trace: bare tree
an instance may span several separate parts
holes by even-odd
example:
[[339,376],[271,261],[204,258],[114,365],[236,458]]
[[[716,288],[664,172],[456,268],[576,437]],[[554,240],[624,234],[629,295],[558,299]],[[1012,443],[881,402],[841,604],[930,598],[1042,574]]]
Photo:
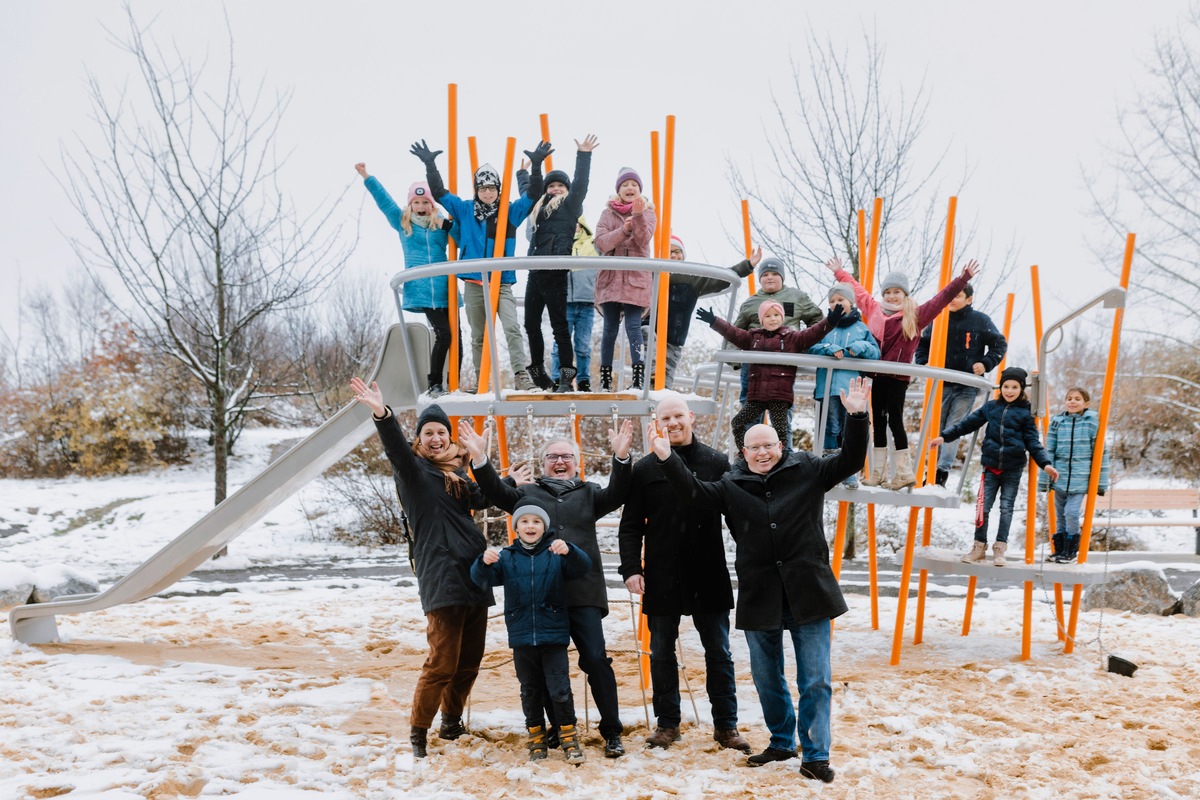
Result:
[[[215,457],[215,501],[226,497],[227,457],[248,415],[271,390],[273,377],[260,370],[256,353],[273,315],[313,302],[340,271],[351,250],[332,216],[337,199],[306,214],[298,212],[278,184],[286,159],[275,151],[290,95],[271,95],[262,83],[245,87],[237,74],[230,31],[228,60],[210,81],[206,61],[195,63],[179,50],[163,51],[127,6],[128,32],[112,42],[130,57],[140,79],[110,96],[94,75],[89,75],[90,98],[102,145],[82,140],[63,150],[63,187],[91,234],[72,243],[108,301],[136,325],[143,338],[183,365],[203,390]],[[104,281],[109,274],[117,279],[116,290]]]

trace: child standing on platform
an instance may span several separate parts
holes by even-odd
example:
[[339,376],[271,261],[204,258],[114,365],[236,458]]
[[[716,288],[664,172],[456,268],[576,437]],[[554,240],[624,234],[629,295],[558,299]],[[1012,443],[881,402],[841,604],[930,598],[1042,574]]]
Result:
[[536,500],[525,496],[511,514],[518,540],[502,550],[489,549],[477,557],[471,568],[471,579],[484,590],[499,585],[505,586],[505,619],[516,672],[520,683],[522,708],[528,732],[527,743],[531,760],[544,760],[548,755],[543,705],[548,700],[559,728],[560,741],[568,762],[578,764],[586,760],[580,744],[569,673],[568,645],[570,641],[565,582],[586,575],[591,567],[591,559],[582,549],[559,538],[547,539],[545,535],[550,523],[549,512]]
[[[882,360],[909,365],[918,346],[921,329],[929,325],[979,271],[979,263],[971,259],[961,274],[929,300],[918,306],[910,296],[908,277],[899,272],[891,272],[880,283],[882,299],[878,301],[857,282],[836,257],[825,264],[837,280],[851,286],[868,327],[879,343]],[[870,475],[862,484],[896,490],[914,486],[916,479],[903,418],[903,406],[910,380],[906,375],[874,374],[871,398],[873,425],[873,450]],[[888,469],[887,432],[891,430],[894,448],[893,470]]]
[[930,447],[936,447],[987,425],[981,452],[983,470],[976,508],[976,527],[971,551],[961,558],[962,563],[979,563],[986,560],[988,515],[999,491],[1000,495],[1000,517],[997,535],[993,547],[993,565],[1003,567],[1016,495],[1030,455],[1052,480],[1058,480],[1059,474],[1041,443],[1025,390],[1026,370],[1010,366],[1001,373],[999,398],[990,400],[930,442]]
[[[651,303],[652,273],[648,271],[602,270],[598,273],[595,288],[595,300],[603,315],[600,376],[602,391],[613,391],[612,373],[616,339],[624,316],[624,326],[630,350],[634,389],[642,389],[644,377],[643,343],[641,328],[642,313]],[[643,184],[637,172],[628,166],[620,170],[615,184],[616,194],[610,198],[596,225],[594,245],[600,255],[649,258],[657,219],[650,200],[643,195]]]
[[[1056,465],[1061,465],[1058,478],[1052,481],[1047,473],[1039,476],[1039,489],[1045,491],[1054,490],[1057,530],[1053,536],[1054,553],[1046,559],[1060,563],[1068,563],[1078,558],[1081,514],[1086,497],[1093,465],[1093,455],[1099,429],[1099,416],[1089,408],[1090,396],[1087,390],[1081,387],[1071,387],[1067,392],[1064,402],[1066,410],[1051,419],[1046,441],[1046,448]],[[1106,449],[1102,455],[1098,487],[1099,496],[1106,494],[1109,482],[1109,459]]]

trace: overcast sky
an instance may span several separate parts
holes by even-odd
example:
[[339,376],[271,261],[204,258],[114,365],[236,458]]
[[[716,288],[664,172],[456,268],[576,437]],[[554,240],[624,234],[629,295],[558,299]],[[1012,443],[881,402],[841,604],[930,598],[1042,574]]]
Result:
[[[154,36],[196,56],[210,51],[218,67],[226,45],[224,12],[234,30],[236,63],[243,78],[295,93],[279,142],[291,154],[284,186],[305,209],[353,184],[341,213],[351,219],[362,213],[362,236],[353,267],[378,278],[381,293],[403,262],[397,237],[371,204],[352,169],[360,159],[399,198],[422,169],[407,150],[413,139],[426,138],[436,150],[446,146],[446,83],[459,84],[461,181],[467,181],[466,135],[479,137],[481,159],[502,167],[504,137],[516,136],[520,150],[537,142],[539,113],[548,113],[560,168],[571,169],[574,139],[593,131],[599,138],[586,214],[596,219],[619,167],[630,164],[649,176],[649,130],[662,130],[666,113],[677,115],[674,229],[687,243],[689,259],[728,265],[740,255],[728,239],[740,230],[739,199],[729,186],[726,160],[764,165],[772,95],[790,93],[790,59],[804,63],[808,29],[858,53],[864,29],[874,29],[886,51],[885,84],[911,92],[924,81],[930,97],[926,140],[931,147],[949,146],[948,165],[971,172],[968,188],[959,195],[959,219],[975,217],[982,232],[1018,243],[1020,268],[1009,290],[1028,292],[1028,264],[1040,264],[1049,320],[1098,291],[1097,264],[1084,239],[1097,236],[1080,168],[1103,169],[1105,144],[1113,141],[1117,109],[1147,83],[1143,64],[1157,32],[1173,25],[1187,3],[1021,2],[999,4],[742,2],[480,3],[286,2],[132,3],[139,20],[154,23]],[[124,34],[123,4],[116,0],[65,0],[51,3],[6,3],[0,32],[3,192],[0,325],[12,335],[16,317],[18,276],[23,290],[59,281],[78,268],[63,233],[80,234],[79,223],[58,184],[61,145],[94,136],[85,82],[88,70],[114,90],[130,77],[130,61],[111,44],[105,28]],[[1029,314],[1018,320],[1014,343],[1033,348]],[[1114,239],[1107,260],[1119,263],[1123,241]]]

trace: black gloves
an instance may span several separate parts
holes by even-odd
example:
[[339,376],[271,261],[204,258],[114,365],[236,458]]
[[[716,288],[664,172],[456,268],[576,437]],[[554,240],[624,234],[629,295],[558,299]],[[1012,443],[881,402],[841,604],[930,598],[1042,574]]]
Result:
[[839,321],[843,319],[845,315],[844,309],[839,305],[835,305],[830,308],[827,318],[830,327],[836,327]]
[[535,147],[533,151],[522,151],[534,166],[539,166],[544,162],[545,158],[553,152],[553,148],[549,142],[542,141]]
[[442,154],[443,150],[431,151],[426,144],[425,139],[418,143],[414,143],[410,149],[410,152],[417,157],[424,163],[428,165],[432,164],[438,155]]
[[705,323],[711,326],[717,317],[710,309],[702,308],[698,308],[696,312],[696,318]]
[[1104,496],[1105,494],[1105,490],[1103,489],[1098,489],[1098,496]]

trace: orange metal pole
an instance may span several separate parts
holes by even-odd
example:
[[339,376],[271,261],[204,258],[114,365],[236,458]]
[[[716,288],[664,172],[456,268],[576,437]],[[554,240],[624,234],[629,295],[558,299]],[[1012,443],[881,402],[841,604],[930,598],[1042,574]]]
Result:
[[878,569],[876,547],[875,504],[868,504],[867,508],[868,522],[868,551],[871,611],[871,622],[872,630],[879,630],[878,577]]
[[864,277],[865,269],[866,243],[865,209],[859,209],[856,214],[857,220],[857,243],[858,247],[854,266],[857,266],[858,276],[860,279]]
[[[448,277],[448,314],[451,336],[448,358],[449,367],[448,388],[450,392],[457,391],[459,387],[460,337],[458,310],[458,296],[457,277],[453,274]],[[448,86],[448,188],[451,194],[457,194],[458,149],[457,144],[457,85],[451,82]],[[454,239],[450,237],[447,259],[451,261],[458,261],[458,246]],[[458,420],[451,420],[455,425]]]
[[[1007,341],[1010,336],[1010,331],[1011,327],[1014,303],[1014,293],[1008,293],[1006,300],[1006,305],[1002,331]],[[1008,354],[1007,352],[997,367],[997,374],[1002,373],[1006,366]],[[993,393],[993,399],[999,397],[998,387]]]
[[[1092,529],[1092,519],[1095,509],[1104,444],[1111,410],[1119,351],[1120,337],[1124,313],[1124,306],[1115,309],[1110,344],[1099,413],[1099,423],[1082,523],[1078,563],[1086,563]],[[1082,586],[1077,583],[1073,588],[1068,636],[1063,652],[1072,653],[1074,644],[1078,617],[1079,602]],[[1120,280],[1121,289],[1128,290],[1136,236],[1130,232],[1127,236]]]
[[[660,241],[659,252],[664,259],[669,256],[673,183],[675,132],[675,115],[668,115],[666,119],[666,133],[663,190],[663,203],[659,210],[658,227],[658,237]],[[665,373],[669,301],[669,273],[660,273],[658,277],[658,300],[656,309],[655,332],[655,371],[653,385],[658,390],[665,389]]]
[[[1037,525],[1036,515],[1037,501],[1037,465],[1031,461],[1027,485],[1027,497],[1025,563],[1030,566],[1034,563]],[[1024,581],[1024,606],[1021,660],[1028,660],[1031,655],[1033,589],[1033,580]],[[1034,317],[1035,341],[1040,343],[1043,333],[1042,309],[1041,305],[1039,271],[1037,264],[1031,266],[1031,288]],[[1044,365],[1039,361],[1035,368],[1043,379],[1042,384],[1043,391],[1046,387]],[[1048,415],[1043,415],[1040,421],[1043,439],[1048,429]],[[1050,520],[1052,525],[1053,503],[1048,503]],[[1061,627],[1061,617],[1056,627]]]
[[895,666],[899,664],[902,649],[904,624],[913,562],[918,511],[918,507],[911,507],[909,518],[898,598],[897,614],[890,661],[890,665]]
[[843,556],[842,552],[845,539],[849,503],[841,500],[838,504],[837,520],[835,531],[834,551],[832,557],[832,569],[835,579],[840,579],[840,574]]
[[[918,588],[917,610],[913,641],[914,646],[923,643],[923,628],[928,575],[928,571],[924,569],[919,571]],[[927,547],[932,523],[932,508],[925,508],[924,512],[922,545]]]
[[479,162],[477,148],[477,142],[476,137],[471,136],[467,138],[468,144],[469,156],[472,179],[479,166]]
[[972,617],[973,603],[977,582],[977,576],[971,575],[969,578],[967,592],[967,600],[965,610],[961,635],[965,637],[969,635]]
[[[508,137],[506,141],[506,149],[503,175],[499,200],[493,258],[497,260],[504,258],[509,207],[507,176],[512,175],[513,161],[516,141],[514,137]],[[478,389],[479,395],[489,392],[491,371],[490,342],[493,331],[499,298],[501,269],[491,269],[490,285],[488,289],[491,302],[491,316],[485,323]]]
[[[651,131],[651,167],[652,189],[651,194],[653,203],[657,213],[661,206],[662,188],[660,164],[660,144],[658,131]],[[652,255],[657,258],[665,257],[660,249],[661,239],[656,235],[652,240],[653,250]]]
[[[1043,324],[1039,272],[1038,265],[1031,265],[1031,278],[1035,334],[1035,341],[1040,343],[1043,335]],[[1048,494],[1047,513],[1048,538],[1053,553],[1053,533],[1056,523],[1056,511],[1053,499],[1053,490]],[[1043,396],[1049,399],[1049,388],[1048,375],[1043,364],[1039,361],[1037,365],[1037,370],[1040,377],[1040,385]],[[1040,423],[1043,441],[1048,433],[1050,414],[1048,413],[1041,418]],[[1033,563],[1034,549],[1027,544],[1027,563]]]
[[[542,141],[549,143],[551,141],[550,136],[550,132],[548,118],[548,114],[543,113],[539,116],[541,136]],[[544,162],[544,175],[553,169],[552,155],[547,155]]]
[[[742,199],[741,204],[745,257],[749,258],[752,252],[751,226],[751,222],[748,199]],[[747,285],[750,297],[756,293],[755,278],[753,270],[747,277]]]
[[[507,419],[501,415],[495,418],[496,422],[497,440],[500,460],[501,474],[505,475],[509,474],[511,463],[506,432]],[[509,545],[515,540],[516,534],[510,514],[507,520],[508,537]]]
[[868,248],[868,271],[865,279],[860,282],[867,291],[871,291],[876,270],[879,237],[881,228],[883,199],[876,197],[873,204],[871,226],[871,233]]
[[573,417],[573,432],[576,443],[579,448],[580,454],[578,469],[578,477],[582,480],[586,480],[585,473],[585,457],[583,452],[580,422],[580,415],[576,414]]
[[650,685],[649,633],[648,628],[648,619],[644,612],[644,606],[639,602],[639,619],[637,640],[639,644],[639,669],[641,681],[641,688],[645,691]]

